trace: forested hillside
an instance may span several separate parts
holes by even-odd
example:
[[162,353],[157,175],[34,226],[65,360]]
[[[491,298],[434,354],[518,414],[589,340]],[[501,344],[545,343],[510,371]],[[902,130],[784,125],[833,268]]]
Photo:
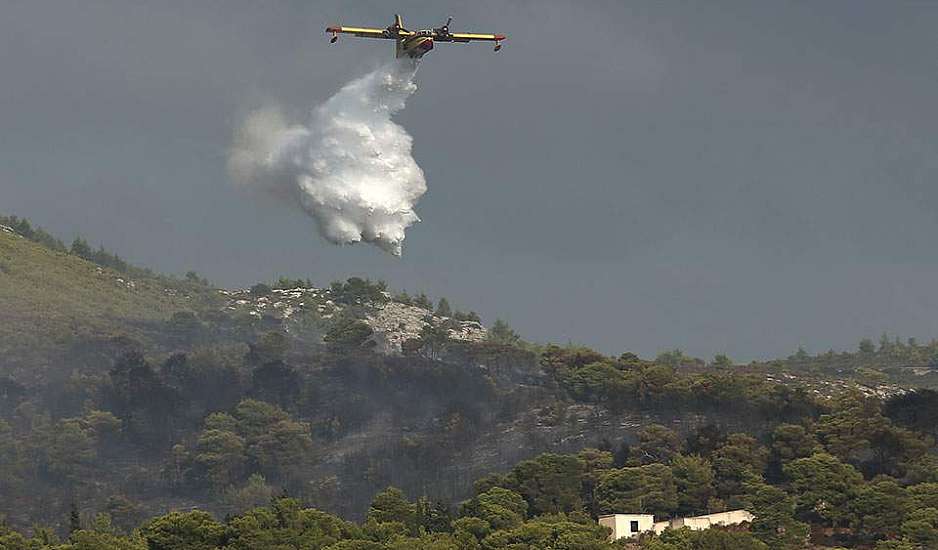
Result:
[[0,496],[0,549],[50,547],[59,539],[69,548],[311,548],[318,549],[611,548],[594,517],[605,512],[645,512],[667,517],[745,507],[758,516],[748,533],[670,534],[641,543],[657,550],[709,548],[804,548],[807,541],[851,547],[932,548],[938,543],[938,394],[922,388],[933,384],[938,344],[883,338],[878,346],[865,340],[857,352],[811,356],[803,352],[778,361],[738,365],[723,356],[707,362],[672,351],[648,360],[626,352],[613,358],[582,347],[527,344],[501,321],[486,329],[472,312],[460,312],[447,301],[392,293],[382,283],[356,279],[316,287],[310,281],[286,278],[241,290],[218,290],[194,272],[179,278],[155,274],[77,239],[69,247],[21,219],[2,218],[0,230]]

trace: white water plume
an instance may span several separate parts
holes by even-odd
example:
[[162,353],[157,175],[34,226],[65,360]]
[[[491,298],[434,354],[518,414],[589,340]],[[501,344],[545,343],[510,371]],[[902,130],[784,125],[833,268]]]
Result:
[[390,117],[403,108],[408,97],[416,91],[414,80],[417,65],[412,59],[395,61],[349,83],[328,100],[313,110],[307,123],[289,125],[278,109],[262,109],[251,114],[235,137],[228,164],[233,178],[239,184],[260,188],[300,204],[316,221],[323,237],[335,244],[369,242],[396,256],[400,256],[406,228],[420,220],[414,210],[415,203],[427,191],[424,174],[412,156],[412,137]]

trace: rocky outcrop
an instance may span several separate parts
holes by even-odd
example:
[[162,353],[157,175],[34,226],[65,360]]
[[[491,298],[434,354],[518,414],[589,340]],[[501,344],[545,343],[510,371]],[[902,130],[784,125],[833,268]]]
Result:
[[328,289],[308,288],[294,288],[292,289],[273,289],[267,294],[258,295],[246,289],[224,290],[219,290],[220,294],[227,299],[223,310],[234,313],[244,313],[257,318],[268,316],[285,321],[300,312],[313,312],[318,316],[325,319],[331,318],[338,308],[330,298]]
[[477,321],[457,321],[446,317],[434,316],[425,309],[414,306],[391,301],[383,305],[375,307],[364,320],[374,331],[373,339],[377,350],[389,355],[400,354],[405,342],[420,338],[422,332],[431,322],[436,325],[447,326],[449,339],[474,342],[483,341],[487,338],[487,330]]
[[435,315],[423,308],[394,301],[388,294],[382,302],[357,303],[354,307],[336,303],[331,289],[307,288],[273,289],[268,293],[259,295],[245,289],[217,291],[225,298],[224,310],[229,313],[241,313],[257,318],[272,318],[282,322],[285,330],[290,331],[289,320],[301,315],[310,315],[326,323],[337,315],[350,309],[375,332],[371,339],[375,350],[388,355],[400,355],[405,342],[418,339],[429,324],[446,327],[449,339],[474,343],[487,339],[487,330],[479,321],[459,320]]

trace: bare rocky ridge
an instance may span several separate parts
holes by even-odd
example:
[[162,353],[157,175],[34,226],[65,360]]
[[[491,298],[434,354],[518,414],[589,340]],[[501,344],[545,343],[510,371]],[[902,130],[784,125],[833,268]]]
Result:
[[[423,308],[394,301],[389,294],[385,294],[387,301],[380,303],[367,302],[355,305],[357,314],[373,331],[371,339],[376,350],[387,355],[400,355],[405,341],[419,338],[423,330],[431,324],[447,327],[448,337],[453,340],[468,342],[480,342],[486,340],[488,333],[486,328],[478,321],[461,321],[437,315]],[[250,290],[244,289],[218,291],[226,300],[222,309],[230,313],[242,313],[257,318],[266,317],[280,321],[287,332],[291,331],[291,321],[297,321],[302,317],[315,320],[329,320],[351,307],[336,302],[330,289],[297,287],[290,289],[272,289],[269,295],[255,295]]]
[[[378,307],[366,317],[365,322],[374,330],[373,341],[377,344],[376,349],[388,355],[401,354],[403,343],[409,340],[419,338],[422,330],[429,325],[428,317],[436,324],[447,322],[449,318],[432,315],[426,310],[418,307],[392,301]],[[470,321],[456,321],[453,328],[448,328],[449,339],[470,342],[484,341],[487,337],[487,331],[480,322]]]

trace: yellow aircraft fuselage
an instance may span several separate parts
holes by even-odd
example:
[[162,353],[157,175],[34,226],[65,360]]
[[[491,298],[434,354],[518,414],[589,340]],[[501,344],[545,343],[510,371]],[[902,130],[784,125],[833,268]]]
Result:
[[417,58],[421,57],[433,49],[434,45],[434,40],[433,36],[424,36],[419,34],[406,38],[399,38],[396,43],[396,57],[400,58],[404,57]]
[[454,42],[467,43],[473,41],[490,41],[495,43],[495,51],[499,51],[501,47],[500,41],[507,39],[506,35],[494,34],[460,33],[450,33],[449,28],[450,18],[442,27],[412,31],[405,29],[400,15],[395,15],[395,23],[384,29],[377,28],[334,26],[327,27],[326,32],[332,33],[331,43],[337,42],[339,33],[352,35],[357,37],[383,39],[392,39],[396,41],[396,57],[401,58],[405,57],[418,59],[433,49],[435,42]]

